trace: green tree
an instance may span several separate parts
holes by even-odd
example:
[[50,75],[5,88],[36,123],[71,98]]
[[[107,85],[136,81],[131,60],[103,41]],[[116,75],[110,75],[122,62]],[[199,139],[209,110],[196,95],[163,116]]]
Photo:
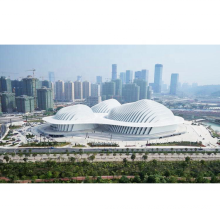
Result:
[[91,155],[88,159],[93,162],[94,158],[95,160],[95,155],[93,155],[95,154]]
[[132,161],[134,162],[134,161],[136,157],[137,156],[133,153],[131,156]]
[[191,159],[189,159],[191,158],[187,156],[185,159],[185,161],[188,165],[189,164]]
[[8,155],[6,155],[2,158],[5,159],[7,163],[8,163],[10,159]]
[[145,162],[148,158],[148,156],[147,155],[143,155],[142,158]]
[[26,163],[28,159],[26,157],[22,159],[24,160],[25,164]]

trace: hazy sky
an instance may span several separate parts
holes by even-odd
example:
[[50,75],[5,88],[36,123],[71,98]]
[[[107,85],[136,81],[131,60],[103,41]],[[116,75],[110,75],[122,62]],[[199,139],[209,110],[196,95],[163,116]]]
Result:
[[[149,81],[153,83],[154,67],[156,63],[163,64],[163,82],[170,84],[170,73],[179,73],[181,83],[186,82],[190,83],[197,82],[201,85],[208,84],[220,84],[220,45],[188,46],[183,45],[179,46],[169,45],[165,46],[159,45],[150,45],[146,46],[138,45],[114,45],[54,45],[0,45],[0,69],[1,75],[9,76],[13,79],[28,76],[32,72],[25,71],[34,68],[36,69],[36,77],[43,77],[48,80],[48,71],[54,71],[56,80],[70,80],[75,81],[77,75],[82,75],[84,79],[94,82],[97,75],[103,76],[103,81],[108,78],[111,78],[111,64],[117,64],[118,68],[118,74],[126,70],[133,70],[134,72],[143,69],[149,69]],[[20,73],[18,74],[11,74],[13,73]]]

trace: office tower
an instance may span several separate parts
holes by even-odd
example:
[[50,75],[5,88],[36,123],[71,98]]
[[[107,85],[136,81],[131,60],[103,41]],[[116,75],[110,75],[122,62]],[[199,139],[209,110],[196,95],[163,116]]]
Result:
[[33,112],[35,108],[34,105],[34,97],[23,95],[19,96],[15,98],[16,103],[17,111],[18,112],[26,113]]
[[104,82],[106,83],[102,84],[102,96],[105,96],[102,98],[107,99],[112,98],[115,94],[115,82]]
[[74,84],[74,98],[77,99],[83,99],[83,86],[81,81],[75,81]]
[[87,81],[84,81],[83,84],[83,98],[85,99],[90,96],[91,96],[91,83]]
[[133,82],[133,71],[129,70],[126,70],[126,84],[129,84]]
[[133,78],[138,79],[142,79],[142,78],[141,75],[142,77],[142,72],[140,71],[135,71],[135,77]]
[[40,83],[38,79],[36,78],[34,78],[30,75],[28,76],[27,77],[22,79],[23,91],[23,95],[31,96],[34,97],[35,109],[37,106],[37,89],[40,88]]
[[161,64],[156,64],[155,66],[154,81],[154,92],[157,93],[161,93],[162,81],[162,75],[163,65]]
[[41,82],[42,84],[40,88],[43,87],[52,88],[52,82],[51,82],[47,80],[44,80]]
[[54,72],[49,72],[48,75],[49,77],[49,81],[53,83],[55,83],[55,76]]
[[147,82],[145,80],[141,79],[135,79],[134,82],[135,83],[140,87],[140,94],[139,98],[140,100],[143,99],[147,99]]
[[2,112],[13,113],[11,112],[15,111],[16,107],[15,102],[15,94],[11,92],[2,92],[1,94],[0,92],[1,100]]
[[112,80],[116,80],[117,78],[117,64],[112,64]]
[[100,85],[98,84],[91,84],[91,95],[92,97],[96,97],[100,96]]
[[148,86],[147,93],[147,99],[152,99],[152,93],[153,95],[152,87],[150,86]]
[[82,82],[82,76],[77,76],[77,81]]
[[142,70],[141,71],[141,79],[145,80],[147,83],[148,86],[149,80],[149,70],[145,69],[144,69]]
[[72,102],[74,102],[74,83],[70,81],[66,82],[64,84],[64,93],[65,101]]
[[86,106],[87,104],[90,108],[91,107],[101,102],[101,96],[89,96],[91,97],[87,97],[86,100]]
[[11,81],[10,79],[3,76],[1,76],[0,81],[0,92],[12,92]]
[[115,82],[115,95],[118,96],[122,96],[122,83],[121,79],[117,79],[112,81]]
[[37,94],[38,104],[38,108],[41,110],[46,110],[46,111],[50,109],[53,109],[54,107],[53,97],[53,93],[51,88],[43,87],[41,89],[37,89]]
[[11,80],[11,82],[12,92],[15,93],[16,98],[17,96],[21,96],[23,93],[23,88],[22,90],[23,86],[23,82],[18,80]]
[[55,100],[58,101],[64,101],[64,82],[60,80],[58,80],[58,82],[57,80],[55,84],[56,86],[55,87],[56,91]]
[[171,74],[170,91],[171,96],[172,95],[176,95],[177,93],[179,78],[179,74],[178,73],[175,73]]
[[96,83],[98,84],[102,84],[102,76],[96,76]]
[[140,96],[139,97],[140,91],[140,87],[134,83],[130,84],[128,84],[124,85],[122,92],[122,93],[124,100],[125,103],[133,102],[138,101]]
[[125,84],[126,82],[126,73],[125,72],[121,72],[120,74],[120,78],[122,82],[122,84]]

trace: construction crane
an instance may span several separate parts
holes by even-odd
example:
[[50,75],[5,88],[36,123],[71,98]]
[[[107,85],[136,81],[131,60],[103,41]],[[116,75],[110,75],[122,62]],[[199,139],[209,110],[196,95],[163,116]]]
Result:
[[[18,73],[6,72],[1,72],[1,74],[20,74]],[[10,78],[10,75],[7,76]]]
[[36,70],[34,69],[33,69],[31,70],[25,70],[28,71],[33,71],[33,78]]

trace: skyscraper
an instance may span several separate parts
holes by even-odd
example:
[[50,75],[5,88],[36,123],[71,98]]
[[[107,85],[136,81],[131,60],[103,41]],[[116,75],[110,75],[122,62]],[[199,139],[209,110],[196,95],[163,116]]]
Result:
[[124,85],[122,92],[125,104],[126,103],[138,101],[140,96],[139,97],[140,91],[140,87],[134,83],[130,83],[132,84],[128,84]]
[[112,80],[118,79],[117,78],[117,64],[112,64]]
[[42,87],[44,87],[44,86],[48,88],[52,88],[52,82],[47,80],[43,80],[42,83]]
[[126,84],[129,84],[133,82],[133,71],[129,70],[126,70]]
[[20,112],[24,113],[33,112],[35,108],[34,105],[34,97],[23,95],[19,96],[15,98],[16,101],[17,111]]
[[170,91],[171,96],[172,95],[176,95],[177,93],[179,78],[179,74],[178,73],[175,73],[171,74]]
[[2,112],[13,113],[11,112],[15,111],[16,106],[15,103],[15,94],[11,92],[3,92],[0,94],[1,96],[1,100]]
[[74,98],[77,99],[83,99],[83,89],[82,82],[80,81],[75,81],[74,84]]
[[48,72],[48,77],[50,82],[55,83],[55,76],[54,72]]
[[104,95],[103,100],[111,98],[115,95],[115,82],[104,82],[106,83],[102,84],[102,95],[103,97]]
[[64,93],[65,101],[72,102],[74,102],[74,83],[70,81],[66,82],[64,84]]
[[64,101],[64,82],[60,80],[58,80],[57,82],[56,80],[55,87],[56,91],[55,96],[55,100],[58,101]]
[[100,96],[100,85],[98,84],[91,84],[91,95],[92,97],[96,97]]
[[31,96],[34,97],[35,109],[37,106],[37,89],[40,88],[40,82],[37,78],[33,78],[33,77],[34,76],[31,75],[27,76],[28,77],[22,79],[23,91],[23,95]]
[[3,76],[0,78],[0,92],[12,92],[11,84],[11,80],[10,79]]
[[161,93],[162,81],[162,75],[163,65],[161,64],[156,64],[155,66],[154,81],[154,92],[157,93]]
[[12,92],[15,93],[15,96],[21,96],[23,93],[23,88],[22,90],[23,86],[23,82],[18,80],[12,80],[11,83],[12,88]]
[[84,81],[83,84],[83,98],[85,98],[85,99],[90,96],[91,96],[91,83],[87,81]]
[[141,71],[141,79],[145,80],[147,83],[148,86],[149,80],[149,70],[145,69],[144,69],[142,70]]
[[135,83],[140,87],[140,94],[139,98],[140,100],[143,99],[147,99],[147,82],[145,80],[141,79],[135,79],[134,82]]
[[77,81],[82,82],[82,76],[77,76]]
[[98,84],[102,84],[102,76],[96,76],[96,83]]
[[46,110],[53,109],[54,107],[53,96],[52,89],[51,88],[43,87],[42,88],[37,90],[38,107],[41,110]]
[[152,99],[152,92],[153,94],[152,87],[150,86],[148,86],[147,93],[147,99]]
[[125,84],[126,82],[126,73],[125,72],[121,72],[120,74],[120,78],[122,82],[122,84]]
[[117,79],[112,81],[115,82],[115,95],[118,96],[122,96],[122,83],[121,79]]

